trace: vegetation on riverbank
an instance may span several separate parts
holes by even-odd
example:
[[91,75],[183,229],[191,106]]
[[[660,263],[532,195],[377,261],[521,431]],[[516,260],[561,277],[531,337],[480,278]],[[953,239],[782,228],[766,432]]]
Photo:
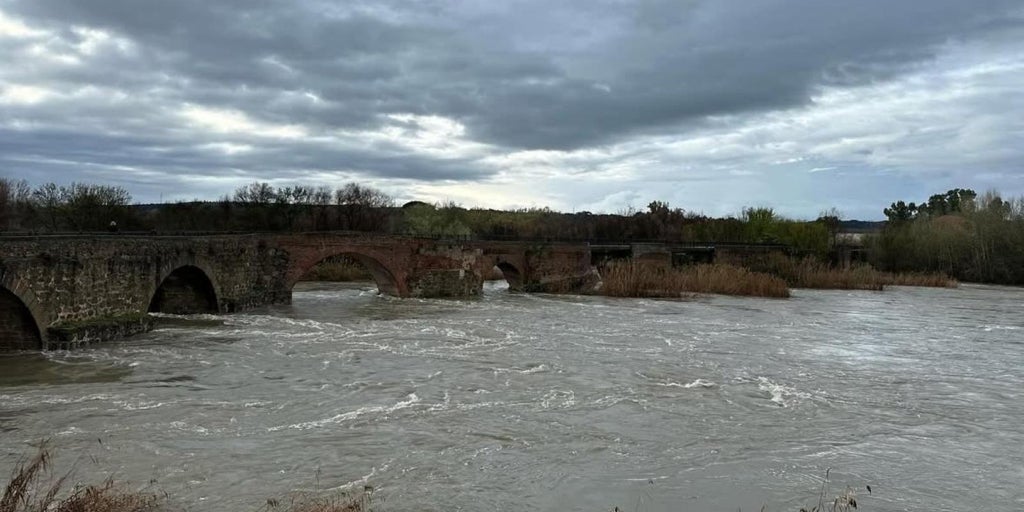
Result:
[[786,298],[790,296],[785,281],[773,276],[730,265],[718,264],[705,264],[676,268],[662,268],[631,261],[608,265],[602,271],[602,284],[596,294],[619,297],[678,297],[698,293]]
[[979,196],[970,190],[954,189],[942,194],[934,195],[920,205],[898,201],[884,211],[890,220],[884,230],[866,239],[866,244],[872,265],[883,270],[894,272],[934,272],[943,273],[964,281],[1014,285],[1024,285],[1024,198],[1004,199],[994,192],[988,192]]
[[131,195],[123,187],[77,183],[67,184],[46,183],[33,187],[26,181],[0,177],[0,231],[31,232],[107,231],[112,220],[120,231],[193,232],[276,232],[355,231],[418,236],[512,240],[592,240],[685,242],[706,241],[785,244],[800,251],[825,256],[839,219],[829,215],[810,221],[783,219],[770,207],[745,208],[737,217],[713,218],[698,212],[675,208],[662,201],[651,201],[644,210],[630,207],[618,213],[560,212],[547,208],[527,208],[506,211],[482,208],[466,208],[451,202],[436,204],[412,201],[400,206],[382,190],[352,182],[336,189],[320,184],[281,186],[258,182],[243,186],[215,201],[197,201],[154,204],[133,204]]
[[773,254],[747,265],[753,270],[777,276],[785,281],[791,288],[881,290],[886,286],[958,287],[958,281],[940,273],[900,273],[882,272],[865,263],[854,264],[846,268],[835,267],[811,257],[806,257],[801,259],[788,257],[780,254]]
[[[270,232],[357,231],[401,235],[481,239],[696,243],[776,244],[801,257],[813,257],[816,262],[836,261],[837,249],[852,239],[839,236],[845,226],[873,232],[861,233],[871,265],[885,276],[858,267],[837,273],[806,270],[785,278],[794,287],[858,288],[875,289],[886,284],[946,286],[939,274],[965,281],[1024,286],[1024,198],[1005,200],[994,191],[979,195],[970,189],[953,189],[918,204],[898,201],[883,210],[888,222],[842,222],[838,210],[824,211],[815,220],[795,220],[782,217],[771,207],[752,207],[725,218],[714,218],[655,200],[644,209],[628,208],[618,213],[558,212],[545,207],[506,211],[413,201],[400,206],[387,193],[355,182],[336,188],[316,184],[278,187],[259,182],[243,186],[217,200],[137,205],[124,187],[83,183],[30,185],[27,181],[0,177],[0,231],[37,233],[79,231],[105,231],[112,229],[146,232]],[[368,278],[359,267],[325,265],[313,271],[310,279],[355,280]]]
[[777,253],[743,265],[703,264],[672,268],[666,268],[634,261],[625,261],[609,264],[601,270],[602,285],[597,294],[621,297],[679,297],[684,295],[701,293],[764,297],[789,297],[789,288],[882,290],[886,286],[957,287],[957,281],[941,274],[891,273],[881,272],[866,264],[860,264],[845,268],[833,267],[809,257],[797,260]]

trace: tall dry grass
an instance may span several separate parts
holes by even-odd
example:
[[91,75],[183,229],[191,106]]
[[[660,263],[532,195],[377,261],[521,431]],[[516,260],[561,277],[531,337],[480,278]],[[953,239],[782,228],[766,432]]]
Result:
[[[116,483],[110,477],[97,485],[76,484],[68,489],[66,485],[71,476],[70,472],[58,477],[51,471],[52,453],[47,443],[43,441],[34,455],[17,464],[0,496],[0,512],[152,512],[172,510],[167,507],[167,495],[143,490],[129,490],[124,484]],[[325,496],[317,493],[296,493],[284,502],[270,498],[260,510],[270,512],[371,512],[373,488],[368,486],[360,492],[341,492]]]
[[907,286],[958,287],[957,281],[941,274],[916,273],[912,274],[897,274],[881,272],[866,264],[858,264],[845,268],[833,267],[812,257],[797,259],[778,254],[774,254],[749,266],[754,270],[767,273],[780,277],[790,286],[795,288],[880,290],[889,285]]
[[789,291],[784,281],[776,277],[735,266],[719,264],[704,264],[680,268],[664,269],[631,261],[607,266],[602,272],[602,285],[596,293],[603,295],[621,297],[679,297],[689,294],[701,293],[782,298],[789,297]]
[[109,478],[99,485],[76,485],[68,490],[64,487],[70,475],[55,477],[50,473],[51,455],[47,445],[43,442],[35,455],[17,465],[0,498],[0,512],[143,512],[160,510],[163,499],[159,495],[143,491],[129,491]]
[[913,273],[883,273],[887,280],[886,285],[901,286],[935,287],[946,288],[956,288],[960,285],[957,280],[944,274],[936,273]]

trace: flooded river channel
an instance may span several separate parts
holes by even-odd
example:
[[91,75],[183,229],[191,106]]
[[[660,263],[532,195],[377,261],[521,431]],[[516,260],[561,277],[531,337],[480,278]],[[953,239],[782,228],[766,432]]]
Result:
[[372,285],[305,283],[295,290],[293,304],[218,317],[165,318],[155,332],[83,350],[0,358],[0,473],[6,475],[39,438],[52,438],[61,467],[75,466],[78,478],[98,480],[108,475],[143,486],[152,480],[178,507],[196,511],[250,511],[293,490],[374,486],[383,510],[571,510],[678,511],[792,510],[814,502],[827,467],[834,487],[856,486],[861,511],[1024,510],[1024,289],[964,285],[958,289],[893,288],[882,292],[796,290],[792,299],[774,300],[712,296],[681,301],[515,294],[490,283],[482,299],[469,301],[396,299],[377,295]]

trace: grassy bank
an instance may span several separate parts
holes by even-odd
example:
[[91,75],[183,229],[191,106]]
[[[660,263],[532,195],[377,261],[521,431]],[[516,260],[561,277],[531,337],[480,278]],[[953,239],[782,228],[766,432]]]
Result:
[[323,281],[338,282],[369,281],[373,279],[371,275],[362,264],[346,256],[340,256],[326,259],[315,266],[302,277],[302,281]]
[[881,290],[886,286],[895,285],[902,286],[957,287],[959,282],[942,274],[928,273],[895,273],[881,272],[866,264],[856,264],[846,268],[837,268],[810,257],[798,259],[776,254],[749,265],[752,270],[778,276],[792,288]]
[[706,264],[670,269],[659,268],[634,262],[626,262],[607,266],[602,273],[602,286],[596,293],[601,295],[621,297],[679,297],[687,294],[702,293],[764,297],[789,297],[789,291],[785,282],[777,277],[730,265],[716,264]]

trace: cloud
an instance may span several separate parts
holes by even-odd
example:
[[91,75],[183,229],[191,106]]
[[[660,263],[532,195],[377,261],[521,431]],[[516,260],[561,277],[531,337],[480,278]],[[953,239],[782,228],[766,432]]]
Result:
[[[154,200],[164,187],[186,195],[213,198],[253,179],[343,181],[357,179],[377,184],[403,197],[450,198],[486,206],[535,205],[612,211],[658,198],[713,214],[736,212],[744,205],[770,202],[791,215],[810,216],[832,204],[846,204],[854,215],[868,215],[897,197],[926,195],[949,186],[997,187],[1011,193],[1024,193],[1020,180],[1024,132],[1020,122],[1024,13],[1017,0],[816,1],[662,0],[479,3],[455,0],[330,2],[319,0],[134,1],[112,0],[0,0],[0,85],[0,170],[34,180],[107,179],[129,185],[140,200]],[[883,198],[852,186],[886,189]]]

